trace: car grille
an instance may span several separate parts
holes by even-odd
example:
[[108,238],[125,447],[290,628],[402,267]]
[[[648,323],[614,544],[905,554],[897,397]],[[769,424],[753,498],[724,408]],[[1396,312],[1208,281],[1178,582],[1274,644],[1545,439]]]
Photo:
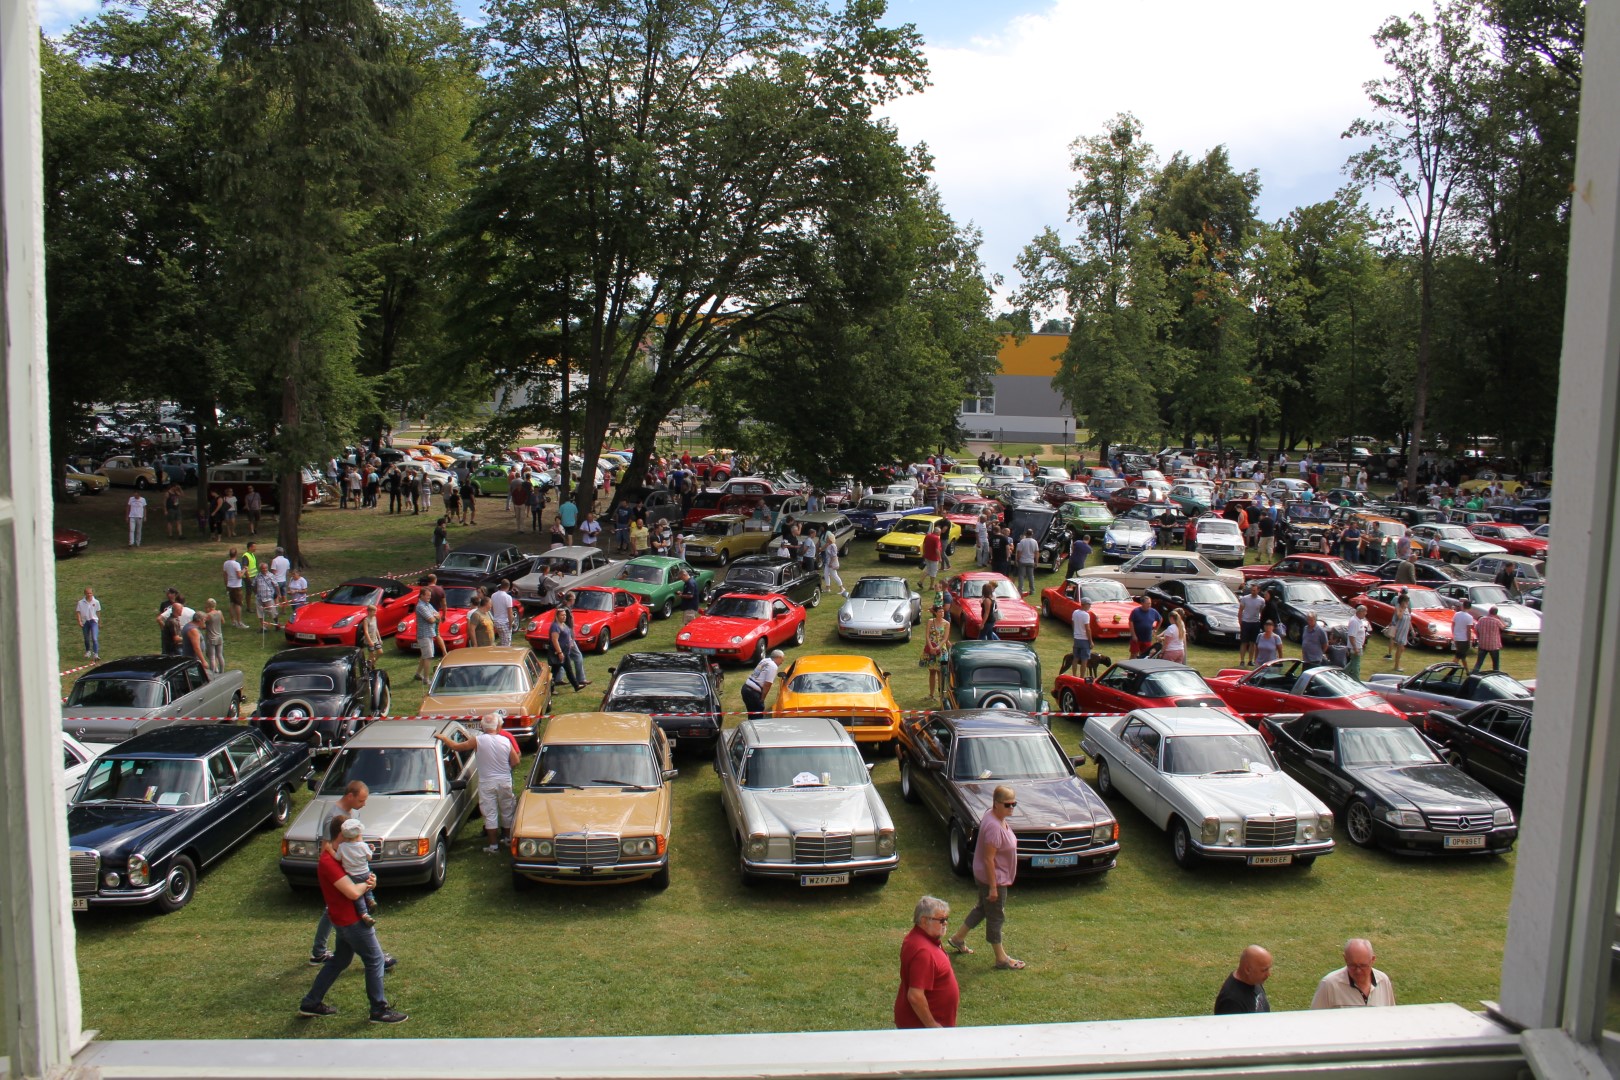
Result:
[[1425,815],[1430,827],[1436,831],[1455,832],[1488,832],[1493,826],[1493,815],[1488,810],[1472,814]]
[[620,854],[620,838],[616,835],[561,834],[557,837],[555,843],[555,856],[558,864],[564,866],[603,866],[617,864]]
[[70,853],[70,878],[72,895],[77,896],[94,894],[97,890],[100,872],[100,856],[97,850],[72,849]]
[[1247,847],[1270,847],[1291,845],[1296,841],[1296,817],[1286,817],[1262,818],[1257,817],[1245,819],[1244,842]]
[[1094,845],[1094,829],[1087,828],[1082,830],[1069,829],[1059,830],[1045,830],[1016,833],[1018,855],[1022,858],[1050,855],[1075,853]]
[[886,727],[890,724],[888,718],[882,715],[874,714],[865,715],[842,715],[834,718],[845,728],[866,727]]
[[843,862],[852,859],[853,837],[848,833],[797,833],[794,838],[794,861],[798,863],[825,864]]

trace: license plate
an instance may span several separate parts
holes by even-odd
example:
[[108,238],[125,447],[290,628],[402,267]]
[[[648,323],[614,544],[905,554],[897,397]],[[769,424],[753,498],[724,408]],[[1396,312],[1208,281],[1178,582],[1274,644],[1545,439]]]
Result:
[[316,640],[316,635],[308,633],[298,633],[294,636],[299,640],[312,641]]
[[885,631],[878,629],[863,629],[858,632],[863,636],[880,637],[884,635]]
[[1078,856],[1073,854],[1065,855],[1043,855],[1033,856],[1031,860],[1032,869],[1076,866],[1078,861]]
[[800,875],[800,886],[816,886],[847,885],[850,881],[850,873],[817,874]]
[[1251,856],[1248,860],[1248,865],[1257,866],[1289,865],[1294,857],[1290,854],[1275,855]]
[[717,649],[713,648],[699,647],[693,647],[690,651],[696,654],[703,655],[716,655]]
[[1485,846],[1485,837],[1481,835],[1471,836],[1449,836],[1444,839],[1444,848],[1459,849],[1481,848]]
[[703,728],[687,728],[685,729],[680,729],[679,735],[690,737],[701,737],[711,733]]
[[88,911],[88,897],[74,897],[72,900],[72,911]]

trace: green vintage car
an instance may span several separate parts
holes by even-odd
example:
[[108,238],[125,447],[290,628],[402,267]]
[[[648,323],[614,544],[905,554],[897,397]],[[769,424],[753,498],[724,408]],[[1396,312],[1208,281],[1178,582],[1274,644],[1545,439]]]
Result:
[[714,573],[710,570],[700,570],[679,559],[649,554],[621,563],[615,576],[604,584],[631,592],[639,596],[658,618],[669,618],[678,603],[682,584],[678,571],[686,568],[697,583],[701,597],[706,599],[713,585]]
[[966,640],[951,645],[945,675],[947,709],[1012,709],[1034,714],[1044,712],[1049,708],[1042,692],[1041,663],[1035,651],[1024,643],[998,640]]
[[480,496],[503,496],[508,492],[509,482],[506,467],[498,464],[484,464],[473,470],[470,476],[470,482],[477,487]]
[[1114,516],[1102,501],[1077,500],[1064,503],[1059,507],[1059,521],[1062,525],[1101,532],[1113,523]]

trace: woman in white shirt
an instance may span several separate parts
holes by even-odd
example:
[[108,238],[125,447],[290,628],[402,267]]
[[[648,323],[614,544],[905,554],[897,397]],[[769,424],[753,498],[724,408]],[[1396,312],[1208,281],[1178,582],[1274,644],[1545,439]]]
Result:
[[1186,656],[1185,652],[1186,630],[1182,613],[1178,610],[1171,610],[1162,630],[1155,639],[1161,646],[1160,658],[1170,662],[1185,663]]

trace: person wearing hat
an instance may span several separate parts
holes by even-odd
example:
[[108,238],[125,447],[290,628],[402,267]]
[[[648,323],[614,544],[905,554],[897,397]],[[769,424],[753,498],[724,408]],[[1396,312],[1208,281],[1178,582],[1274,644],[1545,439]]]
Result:
[[949,652],[951,625],[944,613],[944,606],[937,598],[932,605],[930,618],[925,628],[923,651],[918,665],[927,668],[929,676],[929,695],[931,700],[943,695],[945,689],[944,668]]
[[785,660],[785,653],[777,648],[756,665],[741,688],[741,694],[749,719],[759,719],[765,715],[765,700],[778,675],[781,663]]

